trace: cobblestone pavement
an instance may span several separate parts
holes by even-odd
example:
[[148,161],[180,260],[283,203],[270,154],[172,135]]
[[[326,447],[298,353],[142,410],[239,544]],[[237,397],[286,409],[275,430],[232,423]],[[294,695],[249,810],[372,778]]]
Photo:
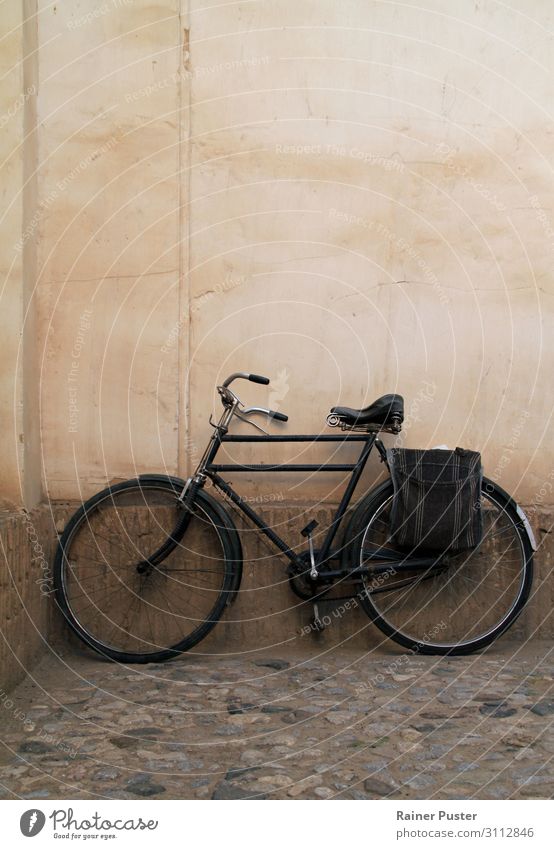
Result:
[[186,655],[168,664],[122,667],[70,649],[44,660],[11,695],[1,694],[2,739],[0,769],[3,798],[69,798],[242,799],[247,798],[372,799],[551,798],[554,794],[554,737],[551,732],[554,711],[550,646],[533,642],[523,649],[502,639],[497,647],[480,656],[443,659],[404,655],[391,644],[367,654],[342,650],[296,654],[247,655],[230,657]]

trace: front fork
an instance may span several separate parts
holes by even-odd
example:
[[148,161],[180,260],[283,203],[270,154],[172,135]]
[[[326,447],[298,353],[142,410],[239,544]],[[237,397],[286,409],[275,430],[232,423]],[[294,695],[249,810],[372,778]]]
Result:
[[200,473],[195,473],[195,475],[187,479],[184,487],[178,498],[186,512],[190,514],[191,511],[198,492],[205,484],[206,480],[206,476]]
[[193,514],[192,507],[199,490],[205,485],[205,476],[197,475],[188,479],[183,490],[178,497],[183,507],[182,515],[168,537],[156,551],[146,559],[137,564],[136,569],[138,574],[148,576],[161,563],[165,560],[181,541],[189,525]]
[[164,542],[161,547],[147,559],[137,565],[137,573],[142,574],[148,574],[166,558],[176,547],[182,539],[187,529],[193,514],[193,507],[198,493],[205,485],[207,478],[205,471],[206,466],[212,462],[219,448],[222,436],[228,431],[228,426],[238,404],[238,400],[232,407],[226,407],[218,423],[214,425],[214,432],[198,465],[193,475],[188,478],[178,498],[183,508],[183,514],[168,538]]
[[207,446],[192,476],[188,478],[182,491],[178,498],[185,506],[190,507],[194,502],[195,497],[197,493],[204,485],[207,477],[205,471],[207,467],[213,462],[221,444],[222,437],[226,435],[228,431],[230,423],[238,407],[239,403],[237,398],[233,403],[225,408],[218,422],[213,422],[210,415],[210,423],[214,429]]

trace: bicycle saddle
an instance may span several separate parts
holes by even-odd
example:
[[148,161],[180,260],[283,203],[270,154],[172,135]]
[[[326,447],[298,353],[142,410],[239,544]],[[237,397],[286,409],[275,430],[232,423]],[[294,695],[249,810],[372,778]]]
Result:
[[394,415],[399,416],[401,421],[403,421],[404,415],[404,400],[402,396],[397,394],[386,394],[375,401],[367,407],[362,409],[353,409],[348,407],[336,406],[331,409],[330,414],[337,416],[342,420],[344,424],[361,426],[368,425],[383,425],[389,422],[390,418]]

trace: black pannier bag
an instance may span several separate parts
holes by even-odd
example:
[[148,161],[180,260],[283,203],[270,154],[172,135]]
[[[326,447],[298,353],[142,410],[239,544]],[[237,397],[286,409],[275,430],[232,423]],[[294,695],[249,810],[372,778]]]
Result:
[[458,448],[454,450],[434,449],[427,450],[394,448],[386,451],[394,489],[393,503],[391,513],[391,537],[398,546],[425,551],[460,551],[477,547],[481,540],[482,532],[481,493],[482,473],[481,458],[478,452]]

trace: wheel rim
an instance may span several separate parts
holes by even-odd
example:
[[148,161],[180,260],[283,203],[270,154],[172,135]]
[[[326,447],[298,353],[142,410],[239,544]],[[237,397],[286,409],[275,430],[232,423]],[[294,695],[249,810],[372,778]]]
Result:
[[455,646],[462,647],[480,643],[485,644],[509,624],[519,604],[525,585],[526,555],[518,529],[500,501],[484,489],[482,493],[483,539],[478,549],[451,555],[446,564],[432,569],[408,572],[397,570],[383,559],[379,565],[375,559],[381,551],[385,557],[397,552],[403,558],[407,554],[395,548],[388,538],[388,529],[392,494],[376,509],[365,530],[360,549],[360,565],[368,569],[370,573],[362,578],[363,587],[376,614],[384,625],[411,643],[445,649]]
[[144,564],[172,533],[182,516],[182,507],[174,491],[166,487],[139,485],[132,489],[109,493],[88,511],[64,545],[61,578],[62,591],[70,618],[84,638],[111,653],[121,653],[138,656],[154,654],[178,647],[187,642],[194,643],[199,630],[209,629],[218,618],[227,581],[225,550],[221,533],[202,505],[196,504],[184,537],[161,563],[144,568]]

